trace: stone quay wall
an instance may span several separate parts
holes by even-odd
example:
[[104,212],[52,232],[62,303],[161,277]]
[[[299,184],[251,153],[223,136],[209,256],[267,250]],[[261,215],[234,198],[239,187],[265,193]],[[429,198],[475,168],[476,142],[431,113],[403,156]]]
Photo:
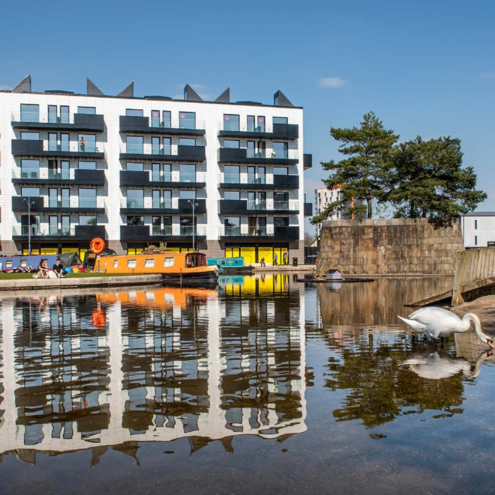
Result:
[[429,274],[440,275],[453,275],[455,272],[457,252],[464,250],[463,240],[460,222],[454,223],[452,227],[435,229],[426,219],[379,219],[358,221],[354,220],[329,221],[323,222],[316,274],[323,275],[330,269],[338,269],[345,275],[425,275]]

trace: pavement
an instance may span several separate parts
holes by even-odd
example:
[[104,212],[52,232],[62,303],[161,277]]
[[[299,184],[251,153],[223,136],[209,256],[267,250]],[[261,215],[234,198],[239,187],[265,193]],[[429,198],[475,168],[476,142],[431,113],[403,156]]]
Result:
[[296,266],[288,265],[281,265],[271,266],[273,265],[263,267],[259,264],[253,264],[254,269],[254,273],[280,272],[314,272],[317,265],[300,265]]

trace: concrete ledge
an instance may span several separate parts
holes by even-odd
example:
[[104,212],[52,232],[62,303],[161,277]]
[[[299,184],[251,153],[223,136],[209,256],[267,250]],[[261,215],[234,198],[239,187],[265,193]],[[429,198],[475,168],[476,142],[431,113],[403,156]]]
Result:
[[53,279],[22,279],[0,280],[0,291],[19,290],[34,290],[42,288],[51,289],[82,287],[105,287],[124,286],[147,285],[162,282],[162,276],[158,274],[152,275],[121,276],[113,277],[99,277],[77,278]]
[[288,265],[279,265],[277,266],[268,266],[264,267],[258,266],[254,266],[254,273],[280,272],[314,272],[317,266],[313,265],[300,265],[296,266]]

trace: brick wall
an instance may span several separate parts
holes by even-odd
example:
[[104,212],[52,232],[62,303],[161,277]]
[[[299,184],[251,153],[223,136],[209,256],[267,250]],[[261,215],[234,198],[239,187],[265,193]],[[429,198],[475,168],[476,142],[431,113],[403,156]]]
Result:
[[359,221],[345,220],[324,222],[321,237],[321,241],[316,274],[322,274],[331,269],[339,269],[344,274],[356,275],[361,274],[381,275],[398,274],[453,274],[455,269],[456,255],[457,251],[464,250],[462,234],[459,221],[450,228],[436,229],[423,219],[388,219]]

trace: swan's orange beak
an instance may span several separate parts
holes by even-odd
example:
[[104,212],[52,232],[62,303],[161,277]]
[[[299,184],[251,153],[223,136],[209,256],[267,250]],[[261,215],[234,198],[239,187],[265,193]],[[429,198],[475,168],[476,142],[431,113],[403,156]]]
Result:
[[493,340],[489,339],[487,339],[487,343],[492,349],[495,348],[495,344],[494,344]]

